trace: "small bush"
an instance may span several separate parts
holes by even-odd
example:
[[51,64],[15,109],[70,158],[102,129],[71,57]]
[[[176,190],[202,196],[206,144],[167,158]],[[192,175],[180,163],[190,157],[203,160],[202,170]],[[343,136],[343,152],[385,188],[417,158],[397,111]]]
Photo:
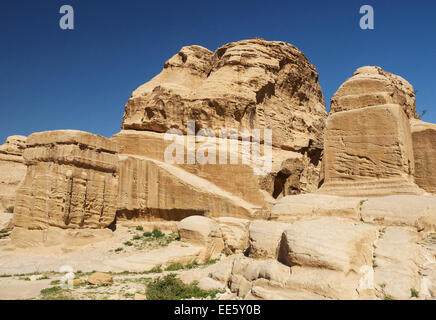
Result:
[[134,235],[133,238],[133,240],[139,240],[142,238],[138,235]]
[[10,206],[6,208],[6,213],[14,213],[14,206]]
[[419,298],[419,293],[416,289],[412,288],[410,289],[411,291],[411,297],[414,298]]
[[117,248],[113,251],[118,252],[124,251],[123,250],[123,248],[119,247],[120,248]]
[[124,241],[124,245],[129,246],[133,246],[133,243],[129,241],[125,242]]
[[152,233],[150,232],[145,232],[144,231],[143,236],[147,238],[152,236]]
[[50,285],[59,285],[60,284],[60,280],[54,280],[50,282]]
[[136,229],[138,231],[143,231],[143,227],[141,226],[137,226]]
[[152,232],[152,236],[155,238],[162,238],[166,235],[158,229],[154,229]]
[[194,298],[208,298],[206,297],[216,298],[216,295],[222,291],[216,290],[203,290],[199,288],[196,282],[189,284],[184,284],[180,279],[176,278],[176,274],[171,274],[162,278],[158,278],[153,280],[147,287],[146,295],[149,300],[178,300]]

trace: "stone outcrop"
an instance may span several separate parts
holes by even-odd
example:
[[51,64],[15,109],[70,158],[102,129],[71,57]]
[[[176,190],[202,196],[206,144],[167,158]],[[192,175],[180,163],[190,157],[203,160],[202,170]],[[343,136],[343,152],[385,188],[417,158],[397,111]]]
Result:
[[436,154],[434,146],[436,145],[436,124],[427,123],[419,120],[414,119],[411,120],[411,124],[413,147],[415,166],[415,170],[414,175],[416,184],[429,193],[436,193]]
[[28,137],[24,157],[27,167],[26,176],[17,192],[14,219],[16,227],[39,230],[44,230],[51,226],[65,229],[86,228],[106,228],[114,222],[117,206],[118,184],[118,146],[107,138],[80,131],[53,131],[51,132],[35,133]]
[[330,113],[362,108],[372,106],[395,104],[400,105],[409,119],[417,119],[418,115],[416,111],[415,92],[411,84],[401,77],[388,72],[379,67],[369,66],[365,66],[356,70],[351,78],[344,82],[335,94],[331,101],[331,108]]
[[390,74],[377,67],[364,67],[357,70],[352,78],[346,81],[336,93],[332,100],[332,108],[328,117],[325,138],[325,147],[323,160],[324,170],[324,183],[321,188],[320,193],[354,196],[376,196],[394,194],[421,194],[425,192],[414,183],[415,164],[409,119],[416,116],[413,88],[399,77]]
[[0,212],[1,212],[10,207],[14,207],[15,199],[15,193],[19,184],[23,179],[26,173],[26,165],[24,164],[23,153],[26,146],[26,137],[16,135],[8,137],[5,143],[0,146]]
[[222,128],[247,129],[247,130],[269,128],[273,129],[273,145],[287,149],[297,150],[308,149],[322,149],[322,134],[325,118],[325,106],[316,69],[296,47],[283,42],[253,39],[229,43],[212,52],[200,46],[183,47],[180,52],[167,61],[161,73],[145,84],[135,90],[127,103],[123,120],[123,129],[147,130],[157,132],[166,132],[172,127],[186,132],[187,121],[194,120],[198,129],[208,128],[216,132]]

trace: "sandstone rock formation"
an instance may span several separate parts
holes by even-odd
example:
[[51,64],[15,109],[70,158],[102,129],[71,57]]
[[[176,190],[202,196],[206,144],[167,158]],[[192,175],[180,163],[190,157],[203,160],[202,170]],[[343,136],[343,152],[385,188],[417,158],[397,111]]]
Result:
[[118,183],[118,148],[115,143],[103,137],[80,131],[54,131],[32,134],[28,139],[24,157],[27,167],[27,173],[17,193],[14,219],[16,227],[37,230],[44,230],[51,226],[65,229],[86,228],[104,228],[109,226],[114,220],[117,207]]
[[332,108],[328,118],[325,139],[325,147],[323,160],[325,180],[320,192],[324,193],[354,196],[370,196],[396,194],[420,194],[425,192],[414,183],[413,175],[415,170],[411,131],[408,119],[416,117],[415,104],[413,89],[406,81],[399,77],[388,73],[377,67],[364,67],[357,70],[352,78],[346,81],[338,90],[332,100]]
[[26,173],[26,165],[24,164],[24,160],[22,156],[26,145],[26,137],[22,136],[10,136],[3,145],[0,146],[0,213],[9,207],[13,207],[15,202],[15,193],[19,184],[23,179]]
[[436,142],[436,125],[413,119],[411,120],[411,124],[413,147],[415,166],[415,170],[414,175],[416,184],[423,189],[430,193],[436,193],[436,158],[434,153]]
[[176,128],[186,132],[187,121],[192,120],[196,121],[197,129],[208,128],[216,132],[222,128],[244,129],[269,128],[273,129],[273,145],[293,150],[312,149],[322,149],[322,133],[325,117],[325,106],[316,70],[299,50],[288,43],[258,39],[252,39],[227,44],[217,49],[215,53],[198,46],[185,47],[165,63],[163,71],[150,81],[136,89],[127,103],[123,121],[123,129],[147,130],[157,132],[165,132],[172,128]]

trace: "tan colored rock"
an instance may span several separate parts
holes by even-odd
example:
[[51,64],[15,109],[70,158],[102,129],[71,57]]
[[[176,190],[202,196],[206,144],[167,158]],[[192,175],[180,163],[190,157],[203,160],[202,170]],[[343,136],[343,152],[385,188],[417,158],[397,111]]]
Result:
[[323,162],[325,170],[325,181],[319,192],[330,194],[350,196],[380,196],[394,194],[421,194],[425,192],[413,182],[414,161],[411,134],[409,122],[400,105],[385,105],[380,106],[368,107],[333,113],[328,118]]
[[362,198],[352,198],[318,194],[303,194],[301,195],[294,195],[283,198],[275,204],[271,211],[270,220],[275,221],[292,223],[293,222],[304,219],[309,219],[315,217],[327,217],[332,216],[348,218],[355,220],[360,220],[360,210]]
[[363,203],[361,213],[362,219],[367,223],[378,224],[388,226],[408,226],[417,228],[417,230],[422,231],[424,230],[429,232],[436,231],[436,196],[395,195],[394,195],[390,196],[375,198],[370,198]]
[[419,274],[419,266],[423,260],[423,252],[421,248],[417,243],[420,239],[419,234],[406,228],[394,227],[388,227],[375,245],[375,257],[374,261],[375,265],[375,282],[381,289],[383,296],[402,300],[411,298],[411,288],[421,293],[421,278]]
[[119,164],[120,169],[118,210],[120,215],[135,217],[144,217],[150,219],[180,220],[193,214],[215,217],[225,216],[244,217],[257,217],[263,214],[261,208],[246,202],[206,180],[173,165],[143,157],[122,155]]
[[345,111],[372,106],[391,104],[401,105],[403,109],[409,119],[417,119],[418,115],[416,111],[415,92],[411,84],[401,77],[388,72],[379,67],[373,66],[366,66],[360,68],[355,71],[353,77],[344,82],[335,94],[331,101],[331,106],[330,113]]
[[24,157],[27,167],[26,176],[17,192],[14,220],[16,226],[29,229],[45,229],[50,226],[62,228],[101,228],[108,227],[114,220],[117,207],[118,181],[118,146],[113,142],[103,137],[80,131],[67,130],[65,131],[53,131],[32,134],[27,140],[27,147],[24,153]]
[[134,300],[147,300],[147,299],[146,295],[141,294],[137,293],[135,293]]
[[26,137],[22,136],[10,136],[3,145],[0,146],[0,213],[10,207],[14,207],[16,191],[20,183],[24,178],[26,173],[26,165],[24,164],[23,153],[26,146]]
[[267,41],[260,39],[251,39],[226,44],[213,53],[207,49],[197,46],[183,47],[181,51],[165,63],[163,71],[149,82],[136,89],[127,103],[123,120],[123,129],[147,130],[158,132],[165,132],[171,128],[186,130],[186,121],[195,120],[199,128],[209,128],[215,131],[225,127],[234,129],[273,128],[273,145],[290,149],[315,148],[322,149],[322,133],[325,117],[325,106],[316,70],[299,50],[287,43],[275,41]]
[[88,283],[92,285],[112,285],[113,283],[113,279],[111,275],[106,273],[98,272],[96,272],[94,273],[88,277]]
[[226,249],[227,248],[232,252],[239,252],[244,251],[248,248],[249,244],[249,234],[248,229],[250,224],[250,220],[227,217],[222,217],[216,219],[219,224],[222,234]]
[[305,221],[299,221],[287,227],[283,234],[282,242],[280,250],[279,260],[290,266],[297,265],[301,266],[341,271],[345,273],[353,272],[358,273],[363,266],[372,266],[373,243],[377,237],[377,228],[359,223],[354,223],[338,218],[322,218],[320,219]]
[[180,240],[195,245],[202,246],[205,248],[203,253],[199,259],[202,262],[218,258],[224,248],[224,242],[222,238],[222,234],[218,224],[213,220],[209,218],[201,216],[191,216],[184,219],[178,224],[178,229],[180,237]]
[[74,279],[73,281],[73,285],[76,286],[86,283],[87,282],[83,279],[79,278],[80,279]]
[[269,221],[257,220],[251,223],[249,229],[249,237],[250,243],[249,252],[249,256],[253,258],[277,258],[279,251],[279,247],[282,235],[285,229],[287,229],[290,225],[285,223],[273,222]]
[[416,184],[423,189],[430,193],[436,193],[436,150],[434,146],[436,145],[436,124],[427,123],[419,120],[411,120],[411,126],[415,166],[415,170],[414,175]]

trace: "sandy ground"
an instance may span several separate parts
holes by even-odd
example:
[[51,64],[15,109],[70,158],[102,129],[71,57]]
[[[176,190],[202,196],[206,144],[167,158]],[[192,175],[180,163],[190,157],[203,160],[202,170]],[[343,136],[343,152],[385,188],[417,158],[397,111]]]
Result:
[[[160,238],[150,238],[143,235],[147,228],[139,231],[134,224],[130,226],[119,226],[109,240],[100,241],[79,247],[54,246],[10,250],[10,238],[0,239],[0,300],[19,299],[39,299],[44,298],[40,293],[42,289],[54,287],[63,275],[60,271],[62,266],[70,266],[76,274],[76,278],[86,279],[88,275],[95,271],[112,273],[114,280],[114,284],[110,286],[80,286],[66,292],[60,297],[67,299],[133,299],[136,293],[144,293],[148,282],[155,277],[167,274],[166,267],[175,263],[187,264],[193,262],[202,248],[177,241],[175,234],[170,231],[164,231],[165,235]],[[190,270],[174,271],[179,275],[183,274],[184,281],[188,283],[207,276],[210,270],[217,266],[209,265]],[[163,272],[149,272],[154,268],[162,268]]]

